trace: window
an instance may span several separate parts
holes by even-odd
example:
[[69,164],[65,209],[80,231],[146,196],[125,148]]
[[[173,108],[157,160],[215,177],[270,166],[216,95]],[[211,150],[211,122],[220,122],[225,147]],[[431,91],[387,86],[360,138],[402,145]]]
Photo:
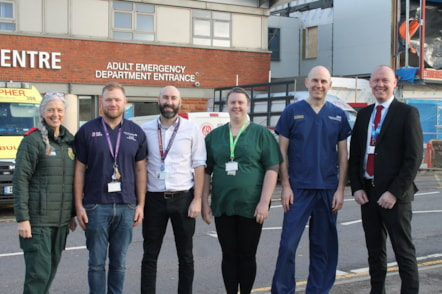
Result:
[[137,116],[141,116],[154,115],[159,114],[158,106],[158,102],[157,101],[153,102],[148,102],[150,101],[144,102],[132,102],[134,101],[130,102],[134,105],[134,115]]
[[318,56],[318,27],[316,26],[314,27],[310,27],[303,30],[303,58],[306,59],[310,59],[317,58]]
[[268,31],[268,49],[272,52],[271,57],[271,61],[280,61],[280,28],[269,28]]
[[3,31],[14,31],[16,30],[16,26],[14,14],[14,3],[12,2],[4,1],[0,1],[0,30]]
[[86,96],[80,95],[78,96],[79,102],[79,126],[81,126],[93,118],[97,117],[98,115],[95,104],[96,98],[95,100],[93,96]]
[[192,14],[193,20],[193,44],[198,45],[208,46],[225,47],[230,47],[231,41],[231,17],[230,13],[214,12],[202,10],[193,10]]
[[127,40],[154,41],[154,20],[155,6],[146,4],[114,1],[113,4],[113,39]]

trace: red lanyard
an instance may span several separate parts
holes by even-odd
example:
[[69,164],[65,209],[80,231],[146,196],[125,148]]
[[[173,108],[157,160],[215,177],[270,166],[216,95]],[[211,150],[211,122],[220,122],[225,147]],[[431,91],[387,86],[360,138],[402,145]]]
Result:
[[163,144],[161,128],[160,121],[158,121],[158,139],[159,147],[160,151],[161,161],[164,162],[166,157],[167,157],[169,150],[170,150],[180,125],[180,118],[177,118],[177,120],[174,124],[174,129],[172,135],[166,148],[166,150],[163,149]]

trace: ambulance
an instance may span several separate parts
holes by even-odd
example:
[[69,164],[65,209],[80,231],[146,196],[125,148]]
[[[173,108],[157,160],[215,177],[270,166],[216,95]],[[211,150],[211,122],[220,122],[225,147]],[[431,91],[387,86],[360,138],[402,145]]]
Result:
[[40,119],[39,110],[39,105],[42,99],[41,95],[37,89],[29,83],[19,82],[0,82],[0,204],[9,203],[13,202],[12,176],[15,168],[15,158],[18,147],[25,133],[38,124]]

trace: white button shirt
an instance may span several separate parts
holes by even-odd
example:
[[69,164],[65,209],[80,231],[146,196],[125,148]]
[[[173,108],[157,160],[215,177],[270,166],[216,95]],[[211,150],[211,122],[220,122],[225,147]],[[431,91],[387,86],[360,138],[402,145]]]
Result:
[[145,123],[141,126],[147,137],[148,150],[147,165],[147,191],[152,192],[177,191],[187,190],[193,188],[194,184],[193,177],[193,168],[206,165],[206,151],[204,137],[201,131],[196,123],[183,118],[179,117],[180,125],[164,162],[164,166],[166,174],[165,179],[160,179],[157,175],[162,164],[159,144],[158,125],[160,125],[163,148],[163,152],[165,152],[177,124],[175,124],[166,129],[163,125],[162,127],[159,118],[152,121]]
[[[372,129],[372,127],[377,106],[381,105],[385,108],[382,109],[381,116],[381,120],[382,122],[387,113],[390,106],[394,99],[394,95],[387,100],[383,103],[381,104],[377,102],[375,103],[373,111],[370,120],[369,125],[368,123],[367,136],[366,149],[364,161],[364,167],[366,167],[367,163],[368,153],[369,153],[368,149],[370,145]],[[369,175],[365,170],[364,173],[364,178],[368,179],[372,179],[373,177]],[[378,126],[381,127],[383,126]]]

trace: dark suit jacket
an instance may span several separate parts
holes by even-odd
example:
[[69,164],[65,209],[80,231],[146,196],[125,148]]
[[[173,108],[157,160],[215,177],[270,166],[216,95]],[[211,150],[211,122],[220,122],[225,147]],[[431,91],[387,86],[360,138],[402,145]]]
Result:
[[[382,125],[377,140],[375,150],[374,173],[374,185],[376,200],[386,191],[390,192],[401,202],[408,202],[413,200],[414,194],[417,190],[413,182],[423,158],[423,137],[418,110],[414,107],[400,102],[395,98],[391,104]],[[364,161],[368,134],[368,127],[373,110],[374,104],[359,110],[353,130],[350,146],[349,171],[349,177],[351,184],[352,193],[358,190],[363,189],[366,182],[363,177],[364,173]]]

